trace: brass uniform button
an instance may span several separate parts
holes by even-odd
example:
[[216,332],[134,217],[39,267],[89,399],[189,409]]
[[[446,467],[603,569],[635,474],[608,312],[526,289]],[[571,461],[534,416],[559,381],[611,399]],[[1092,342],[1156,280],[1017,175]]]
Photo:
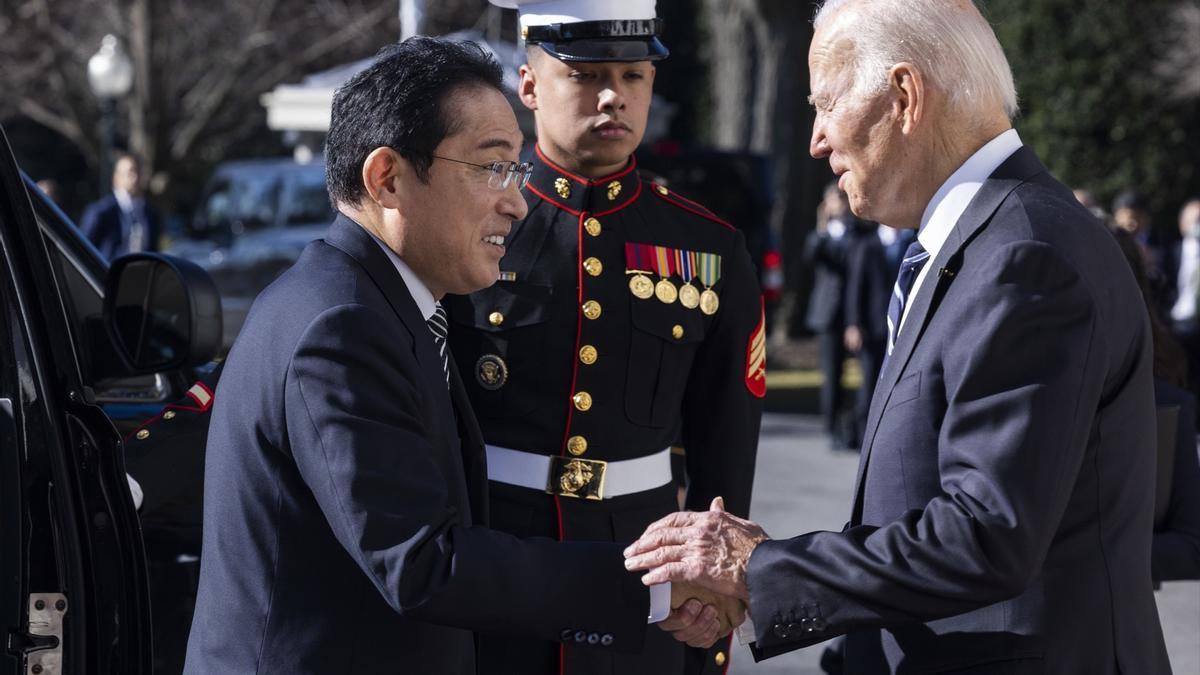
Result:
[[589,257],[584,261],[583,266],[586,272],[593,277],[597,277],[602,273],[603,265],[600,260],[594,257]]
[[585,316],[590,320],[594,320],[599,318],[602,312],[601,306],[597,301],[589,300],[583,304],[582,310]]
[[720,651],[715,654],[714,659],[715,664],[719,667],[724,665],[727,659],[725,653]]
[[488,319],[492,326],[500,326],[504,321],[504,315],[500,312],[497,311],[490,313]]
[[585,220],[584,227],[588,234],[593,237],[599,236],[602,230],[601,224],[599,220],[593,217],[590,217]]
[[171,420],[176,416],[176,412],[172,410],[168,410],[163,413],[162,418],[165,420]]
[[582,412],[585,412],[591,409],[593,402],[591,395],[585,391],[580,391],[573,396],[573,401],[576,409]]
[[137,440],[143,440],[147,439],[150,435],[149,430],[145,429],[140,429],[136,434]]
[[669,194],[668,188],[662,185],[656,184],[655,189],[658,193],[665,196]]
[[584,345],[580,350],[580,361],[586,365],[592,365],[598,360],[598,351],[593,345]]
[[672,330],[672,334],[674,338],[678,340],[682,338],[684,334],[684,330],[682,326],[677,324],[673,326]]
[[568,439],[567,448],[571,455],[576,456],[581,456],[586,452],[588,445],[587,440],[581,436],[573,436]]

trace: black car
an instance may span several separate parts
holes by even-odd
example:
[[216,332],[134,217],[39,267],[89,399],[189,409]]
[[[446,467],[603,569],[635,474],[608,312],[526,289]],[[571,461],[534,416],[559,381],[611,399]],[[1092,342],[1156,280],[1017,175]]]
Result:
[[136,254],[117,259],[110,267],[70,222],[16,167],[4,131],[0,128],[0,306],[6,317],[0,324],[0,510],[3,536],[0,569],[5,648],[0,656],[0,675],[55,673],[149,675],[153,668],[150,585],[147,571],[156,554],[144,544],[150,535],[138,520],[128,476],[137,470],[127,463],[123,436],[187,390],[221,344],[220,298],[208,274],[190,262],[155,254]]

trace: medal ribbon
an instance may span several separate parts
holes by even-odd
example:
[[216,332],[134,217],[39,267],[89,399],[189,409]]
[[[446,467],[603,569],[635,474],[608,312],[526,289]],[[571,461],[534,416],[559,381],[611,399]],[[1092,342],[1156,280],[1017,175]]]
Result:
[[715,285],[719,280],[721,276],[721,256],[717,254],[697,252],[698,274],[704,287],[708,289]]

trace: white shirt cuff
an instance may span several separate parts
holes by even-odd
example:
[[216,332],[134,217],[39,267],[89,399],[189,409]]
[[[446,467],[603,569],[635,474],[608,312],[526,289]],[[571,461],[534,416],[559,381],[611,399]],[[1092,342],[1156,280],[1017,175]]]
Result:
[[648,624],[660,622],[668,618],[671,610],[671,582],[665,582],[665,583],[654,585],[649,588],[650,598],[650,611],[648,619]]

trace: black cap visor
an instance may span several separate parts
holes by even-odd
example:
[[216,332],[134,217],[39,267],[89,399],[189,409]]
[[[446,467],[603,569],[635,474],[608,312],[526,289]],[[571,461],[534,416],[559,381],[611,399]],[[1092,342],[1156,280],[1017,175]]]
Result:
[[541,42],[537,44],[549,54],[565,62],[623,62],[658,61],[666,58],[670,53],[656,37],[630,39],[584,39],[554,42]]

